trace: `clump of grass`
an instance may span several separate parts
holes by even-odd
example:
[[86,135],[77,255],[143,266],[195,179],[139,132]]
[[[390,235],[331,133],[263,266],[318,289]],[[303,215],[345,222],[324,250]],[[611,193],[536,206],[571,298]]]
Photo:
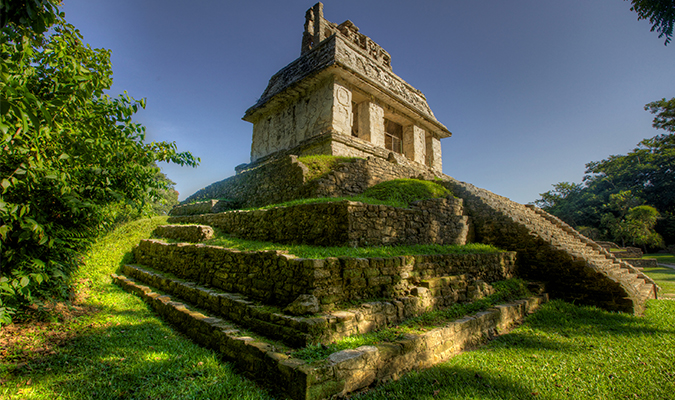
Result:
[[435,182],[415,179],[397,179],[394,180],[382,182],[366,190],[363,194],[364,197],[374,198],[379,200],[400,202],[406,205],[406,206],[415,201],[434,198],[445,197],[453,194],[448,189]]
[[307,181],[314,180],[326,175],[334,169],[337,164],[348,162],[353,162],[359,158],[354,157],[350,157],[326,155],[311,155],[307,156],[299,157],[298,160],[307,166],[309,170],[309,174],[307,176]]
[[398,207],[405,206],[398,202],[394,201],[380,200],[373,198],[366,197],[361,195],[349,197],[327,197],[317,198],[297,199],[282,203],[268,205],[257,208],[250,208],[245,210],[266,209],[281,207],[287,207],[308,204],[329,203],[343,201],[345,200],[359,202],[375,205],[384,205]]
[[334,352],[350,349],[354,349],[366,345],[372,345],[384,342],[393,342],[403,339],[406,334],[420,334],[453,321],[463,316],[485,310],[495,305],[506,302],[531,296],[530,292],[527,288],[527,282],[519,279],[511,279],[492,283],[496,293],[469,303],[457,303],[447,309],[432,311],[407,320],[397,325],[386,328],[379,331],[347,337],[328,345],[310,345],[293,353],[293,356],[309,362],[324,359]]
[[483,254],[501,252],[502,250],[490,245],[475,243],[464,245],[437,245],[433,244],[421,245],[366,247],[351,247],[345,246],[323,247],[318,246],[283,244],[242,239],[226,235],[219,235],[214,238],[204,242],[204,244],[245,251],[257,251],[278,250],[287,252],[301,258],[324,259],[330,257],[353,257],[358,258],[381,257],[391,257],[409,255],[461,254]]

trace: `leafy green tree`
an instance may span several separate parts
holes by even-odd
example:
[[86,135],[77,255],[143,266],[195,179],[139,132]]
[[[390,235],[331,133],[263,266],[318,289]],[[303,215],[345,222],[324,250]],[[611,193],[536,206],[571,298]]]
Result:
[[648,20],[652,24],[651,31],[657,31],[660,38],[665,36],[665,40],[664,45],[667,45],[671,40],[673,33],[673,26],[675,22],[675,0],[631,0],[632,5],[631,10],[638,14],[638,20]]
[[651,113],[656,115],[653,121],[652,126],[657,129],[661,129],[675,133],[675,97],[669,100],[663,99],[645,105],[645,109]]
[[171,181],[164,173],[158,171],[154,178],[161,182],[164,187],[149,196],[151,201],[150,205],[152,213],[158,215],[168,215],[169,211],[175,206],[179,204],[178,198],[179,194],[174,188],[175,182]]
[[[675,231],[675,219],[671,217],[675,212],[675,98],[669,100],[663,99],[646,105],[645,109],[655,114],[653,127],[669,132],[640,142],[636,148],[624,155],[613,155],[603,160],[586,163],[586,173],[581,184],[563,182],[554,185],[554,190],[541,194],[542,198],[534,202],[539,206],[562,219],[573,226],[583,226],[587,229],[596,229],[600,236],[619,237],[636,231],[628,228],[625,218],[631,208],[647,204],[657,209],[663,217],[657,219],[657,229],[670,241]],[[625,236],[624,240],[632,243],[631,237]]]
[[[200,161],[187,152],[177,152],[175,143],[145,141],[145,128],[132,120],[133,114],[146,105],[143,100],[135,100],[126,94],[114,99],[103,93],[113,84],[109,50],[92,48],[84,44],[80,32],[67,22],[52,1],[27,0],[22,2],[1,2],[3,9],[12,11],[3,15],[0,44],[0,324],[8,322],[11,314],[20,308],[45,297],[67,295],[70,274],[77,268],[77,252],[125,211],[142,209],[149,195],[168,188],[167,182],[156,179],[158,161],[174,162],[183,165],[196,166]],[[8,4],[25,7],[12,8]]]

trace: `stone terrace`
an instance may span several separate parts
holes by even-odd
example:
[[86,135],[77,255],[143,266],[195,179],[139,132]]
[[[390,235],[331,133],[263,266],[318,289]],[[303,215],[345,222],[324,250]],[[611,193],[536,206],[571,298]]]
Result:
[[[390,380],[411,369],[430,366],[507,330],[548,299],[545,295],[496,307],[418,335],[410,334],[398,341],[336,352],[323,361],[308,362],[292,357],[293,349],[312,344],[327,344],[346,337],[378,330],[432,310],[443,309],[456,303],[476,300],[492,293],[491,282],[512,277],[515,264],[515,253],[423,255],[382,258],[352,258],[302,259],[277,251],[239,251],[201,244],[169,243],[154,239],[141,241],[133,252],[136,265],[124,265],[121,271],[124,275],[113,275],[114,281],[127,290],[139,295],[168,320],[199,343],[217,350],[236,363],[240,370],[295,399],[319,399],[345,394],[379,382]],[[175,238],[184,235],[196,241],[211,230],[208,226],[161,226],[155,233]],[[292,307],[300,299],[315,298],[316,304],[304,310]]]

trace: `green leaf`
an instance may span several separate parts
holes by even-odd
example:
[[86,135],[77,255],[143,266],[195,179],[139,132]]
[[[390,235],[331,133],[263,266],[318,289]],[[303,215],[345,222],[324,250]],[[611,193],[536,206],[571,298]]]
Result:
[[21,287],[25,287],[30,283],[30,279],[26,276],[25,276],[21,278],[20,283]]

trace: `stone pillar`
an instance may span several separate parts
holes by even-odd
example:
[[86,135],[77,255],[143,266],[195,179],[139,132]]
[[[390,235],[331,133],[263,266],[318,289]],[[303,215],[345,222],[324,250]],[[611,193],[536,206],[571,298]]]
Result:
[[425,156],[426,150],[425,135],[425,131],[417,125],[408,125],[403,128],[403,155],[410,160],[417,162],[424,165],[426,160]]
[[431,134],[427,134],[426,137],[426,165],[442,173],[442,163],[441,144],[440,140]]
[[370,101],[365,101],[358,104],[358,114],[359,138],[363,139],[376,146],[383,148],[385,147],[384,134],[384,111],[382,107],[375,103]]
[[336,81],[333,85],[332,127],[339,133],[351,136],[352,126],[353,121],[352,120],[353,115],[352,112],[352,95],[351,91],[341,84]]

